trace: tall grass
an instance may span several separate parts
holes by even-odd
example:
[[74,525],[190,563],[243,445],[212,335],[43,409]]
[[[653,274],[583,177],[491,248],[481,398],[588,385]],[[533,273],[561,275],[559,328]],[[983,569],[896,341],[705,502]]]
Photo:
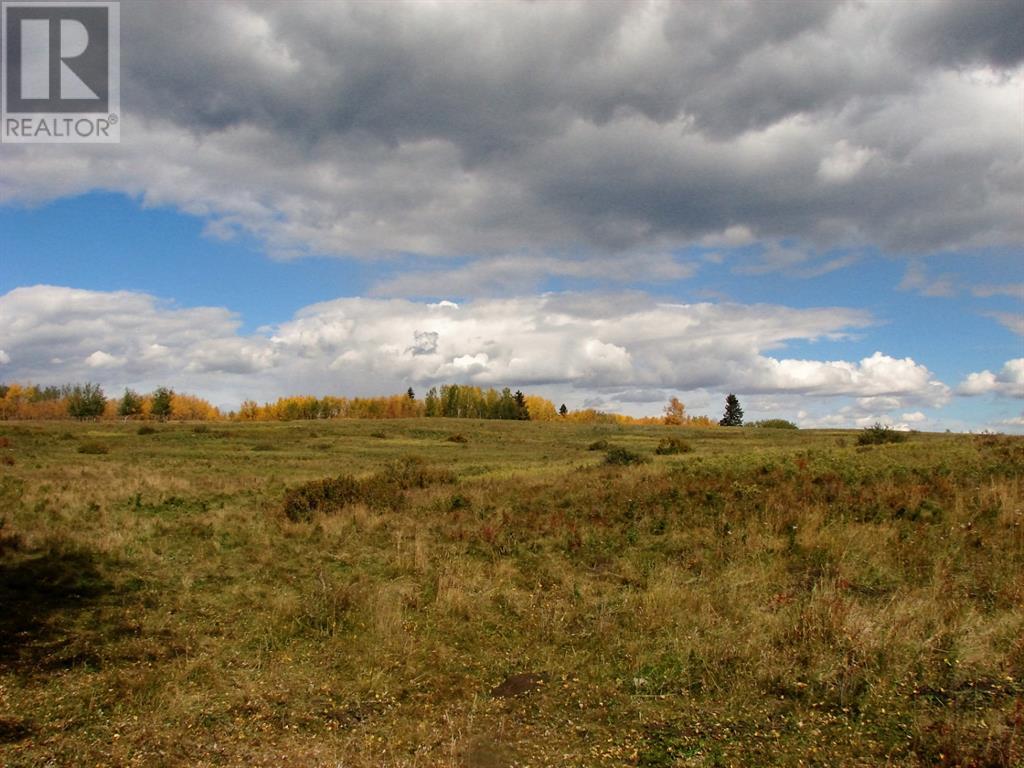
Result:
[[[857,433],[773,430],[681,431],[690,452],[658,455],[663,429],[458,422],[467,444],[447,443],[452,425],[434,420],[391,425],[384,442],[365,424],[229,425],[224,430],[237,439],[214,440],[175,424],[141,437],[132,425],[24,425],[0,427],[17,462],[0,470],[0,669],[0,765],[339,765],[353,766],[1020,765],[1024,684],[1024,441],[1013,438],[923,435],[882,449],[855,446]],[[611,465],[586,447],[601,438],[647,461]],[[545,680],[518,695],[491,695],[510,679]],[[103,459],[76,453],[79,442],[101,440],[112,449]]]

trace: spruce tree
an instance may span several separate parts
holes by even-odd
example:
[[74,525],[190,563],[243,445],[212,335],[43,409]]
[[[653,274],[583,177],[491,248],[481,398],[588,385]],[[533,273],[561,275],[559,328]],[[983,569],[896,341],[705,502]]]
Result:
[[516,406],[516,418],[520,420],[527,420],[530,418],[527,404],[524,395],[521,391],[517,390],[514,395],[514,398]]
[[724,426],[728,427],[735,426],[742,426],[743,418],[743,411],[738,399],[734,394],[730,393],[726,398],[725,409],[723,417],[719,422],[720,426]]

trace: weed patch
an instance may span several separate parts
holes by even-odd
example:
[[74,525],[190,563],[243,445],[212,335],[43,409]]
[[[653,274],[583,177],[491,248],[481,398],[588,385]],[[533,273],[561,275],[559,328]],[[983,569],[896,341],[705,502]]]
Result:
[[656,455],[674,455],[688,453],[694,450],[692,446],[684,440],[674,437],[668,437],[661,440],[655,450]]
[[109,453],[109,448],[105,444],[98,442],[84,442],[77,447],[77,452],[81,454],[94,455],[101,455]]

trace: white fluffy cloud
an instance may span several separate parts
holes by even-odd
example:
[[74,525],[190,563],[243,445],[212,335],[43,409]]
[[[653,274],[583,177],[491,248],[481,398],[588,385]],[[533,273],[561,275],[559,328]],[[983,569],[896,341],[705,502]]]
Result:
[[461,305],[392,299],[348,298],[307,306],[290,319],[253,336],[238,334],[239,318],[223,308],[182,308],[142,293],[89,291],[48,286],[15,289],[0,298],[0,331],[11,359],[5,378],[49,383],[73,379],[98,379],[109,387],[173,385],[203,394],[220,403],[235,403],[248,396],[267,398],[300,392],[368,394],[451,381],[491,386],[522,386],[573,402],[650,403],[663,400],[666,392],[728,391],[825,398],[856,397],[904,408],[910,404],[941,405],[950,392],[926,367],[908,358],[894,358],[878,352],[860,361],[791,359],[770,354],[792,341],[838,339],[873,322],[864,312],[844,309],[795,309],[780,306],[660,303],[643,294],[555,294],[503,299],[481,299]]
[[1016,398],[1024,398],[1024,358],[1018,358],[1007,361],[999,372],[994,373],[986,369],[980,372],[970,373],[960,384],[957,388],[957,394],[972,396],[992,394]]

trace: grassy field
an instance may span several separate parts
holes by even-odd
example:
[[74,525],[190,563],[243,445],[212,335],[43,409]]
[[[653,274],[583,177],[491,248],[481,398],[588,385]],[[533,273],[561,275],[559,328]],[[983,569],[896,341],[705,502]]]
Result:
[[[7,766],[500,766],[1024,765],[1024,440],[994,436],[914,435],[899,445],[858,446],[855,432],[736,429],[708,430],[433,420],[157,426],[145,435],[134,424],[0,423],[0,764]],[[647,459],[626,467],[608,464],[599,440]],[[668,433],[682,437],[693,451],[658,456],[654,449]]]

